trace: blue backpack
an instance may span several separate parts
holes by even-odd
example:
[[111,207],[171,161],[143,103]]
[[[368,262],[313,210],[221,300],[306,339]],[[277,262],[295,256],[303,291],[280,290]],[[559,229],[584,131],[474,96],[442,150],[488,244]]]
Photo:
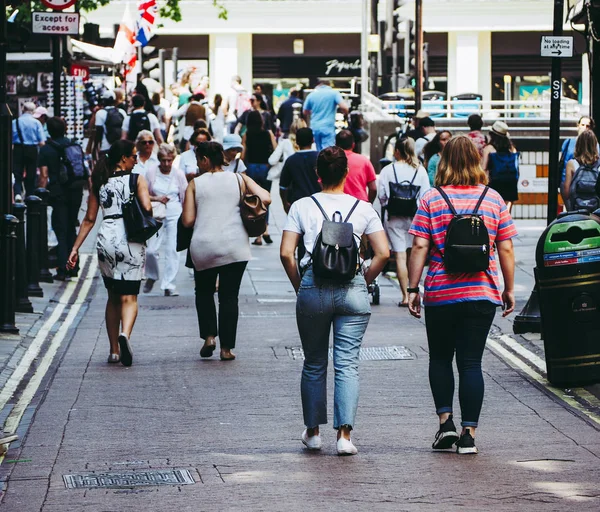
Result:
[[489,168],[490,181],[495,182],[507,182],[518,181],[519,175],[519,152],[495,152],[489,154],[488,170]]

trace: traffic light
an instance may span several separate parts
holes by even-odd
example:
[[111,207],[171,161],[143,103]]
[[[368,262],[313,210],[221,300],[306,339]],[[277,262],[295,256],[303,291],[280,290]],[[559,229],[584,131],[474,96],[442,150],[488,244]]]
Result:
[[406,20],[405,56],[405,74],[412,79],[416,79],[416,26],[413,20]]

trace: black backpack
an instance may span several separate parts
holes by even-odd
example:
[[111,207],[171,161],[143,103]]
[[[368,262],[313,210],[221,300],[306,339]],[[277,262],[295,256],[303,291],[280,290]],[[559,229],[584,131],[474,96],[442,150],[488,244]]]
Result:
[[130,141],[135,141],[140,131],[145,130],[150,130],[151,125],[149,117],[145,111],[138,111],[130,113],[129,124],[129,129],[127,137]]
[[121,139],[122,131],[122,126],[124,119],[118,108],[113,107],[113,108],[106,109],[106,114],[107,113],[105,122],[104,127],[105,134],[107,141],[111,144]]
[[386,209],[390,217],[413,217],[418,209],[418,205],[417,201],[421,187],[413,184],[419,170],[418,166],[411,181],[406,180],[398,184],[398,180],[394,164],[392,164],[395,180],[395,182],[389,182],[390,195]]
[[436,188],[448,205],[453,215],[452,219],[447,227],[444,245],[443,259],[445,268],[448,273],[472,273],[485,271],[489,269],[490,247],[489,234],[482,217],[477,213],[489,188],[486,186],[471,214],[458,214],[447,195],[440,186]]
[[580,210],[586,210],[591,213],[600,207],[600,199],[597,190],[597,183],[599,182],[600,170],[600,159],[592,165],[582,165],[576,170],[569,188],[569,210],[573,211]]
[[316,277],[343,282],[352,280],[356,275],[359,262],[359,249],[354,236],[353,225],[348,220],[360,201],[356,201],[344,221],[339,210],[334,213],[331,221],[315,196],[310,196],[319,208],[324,218],[322,229],[317,238],[311,255],[313,272]]
[[74,185],[84,185],[87,181],[89,177],[89,171],[85,161],[83,149],[77,142],[71,141],[64,145],[56,142],[50,139],[47,143],[56,150],[59,156],[59,180],[60,184],[69,186]]

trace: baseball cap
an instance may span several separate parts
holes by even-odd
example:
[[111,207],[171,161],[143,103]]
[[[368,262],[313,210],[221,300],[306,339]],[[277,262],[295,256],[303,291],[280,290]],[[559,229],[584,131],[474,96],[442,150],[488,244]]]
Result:
[[228,150],[233,148],[237,148],[242,149],[243,147],[242,140],[240,136],[236,134],[226,134],[223,139],[223,150]]
[[42,116],[45,115],[47,116],[48,115],[48,111],[45,107],[39,106],[34,110],[33,117],[38,119]]

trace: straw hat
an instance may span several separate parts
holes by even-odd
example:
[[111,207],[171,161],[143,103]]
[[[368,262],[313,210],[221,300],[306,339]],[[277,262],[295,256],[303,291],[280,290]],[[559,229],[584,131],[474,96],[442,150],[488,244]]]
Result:
[[509,135],[509,129],[507,124],[501,121],[495,121],[491,128],[490,129],[491,132],[502,137],[508,137]]

